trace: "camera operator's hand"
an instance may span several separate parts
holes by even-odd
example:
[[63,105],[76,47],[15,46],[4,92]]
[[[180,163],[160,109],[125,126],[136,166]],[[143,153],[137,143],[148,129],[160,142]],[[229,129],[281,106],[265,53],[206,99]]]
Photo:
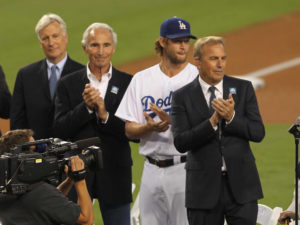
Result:
[[71,171],[68,172],[68,177],[72,179],[74,183],[85,179],[87,173],[84,166],[84,162],[77,156],[73,156],[75,157],[72,157],[68,164],[69,166],[69,170],[71,167]]
[[[81,208],[81,212],[79,217],[77,221],[77,223],[82,224],[93,224],[94,220],[93,210],[92,205],[91,198],[88,192],[85,179],[81,179],[77,181],[75,181],[75,187],[78,197],[78,204],[79,204]],[[83,160],[77,156],[73,156],[71,159],[71,166],[72,172],[79,172],[85,169],[85,166]]]
[[[57,188],[58,189],[66,196],[69,192],[71,188],[76,181],[74,181],[70,175],[71,173],[69,173],[69,168],[67,164],[66,166],[65,164],[64,171],[67,177]],[[73,172],[79,171],[84,169],[84,163],[82,160],[82,159],[77,156],[73,156],[70,160],[70,164],[71,170]]]
[[[77,224],[93,224],[94,220],[93,209],[90,195],[89,195],[85,180],[86,179],[77,180],[79,181],[73,181],[68,175],[67,179],[57,188],[60,190],[66,195],[69,191],[73,184],[74,184],[77,193],[78,199],[78,204],[80,205],[81,211],[80,215],[77,221]],[[70,160],[71,167],[71,171],[73,172],[80,171],[84,170],[85,166],[83,160],[78,156],[73,156]],[[65,166],[65,170],[66,174],[70,174],[68,172],[68,166]]]
[[85,168],[83,160],[78,156],[73,156],[70,161],[71,161],[71,168],[72,172],[78,171],[83,169]]

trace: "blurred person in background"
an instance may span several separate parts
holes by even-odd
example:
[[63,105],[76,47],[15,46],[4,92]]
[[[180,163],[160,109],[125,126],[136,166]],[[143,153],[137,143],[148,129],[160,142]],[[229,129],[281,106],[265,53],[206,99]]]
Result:
[[[4,72],[1,66],[0,67],[0,118],[7,119],[9,118],[9,114],[11,101],[11,94],[9,90],[8,86],[6,82]],[[0,137],[1,135],[1,129],[0,131]]]

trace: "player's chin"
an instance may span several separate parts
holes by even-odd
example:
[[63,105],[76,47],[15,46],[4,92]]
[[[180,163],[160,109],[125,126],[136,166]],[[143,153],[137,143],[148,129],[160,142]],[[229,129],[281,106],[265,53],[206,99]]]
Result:
[[182,55],[178,57],[177,56],[177,60],[178,64],[185,63],[187,59],[187,57],[185,54],[184,56]]

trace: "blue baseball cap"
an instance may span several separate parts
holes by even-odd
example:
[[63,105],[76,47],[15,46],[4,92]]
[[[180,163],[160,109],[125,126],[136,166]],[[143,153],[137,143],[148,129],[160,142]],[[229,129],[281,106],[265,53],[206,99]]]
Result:
[[185,20],[178,17],[173,17],[166,20],[161,24],[160,31],[160,36],[165,37],[172,39],[176,38],[187,37],[194,39],[196,39],[196,37],[191,34],[190,31],[190,24]]

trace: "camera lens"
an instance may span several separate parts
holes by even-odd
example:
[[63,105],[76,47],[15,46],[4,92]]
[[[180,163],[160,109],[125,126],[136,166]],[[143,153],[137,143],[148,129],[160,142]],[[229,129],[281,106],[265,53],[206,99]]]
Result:
[[80,155],[79,155],[84,162],[87,168],[92,171],[98,171],[102,169],[103,167],[102,157],[102,153],[99,147],[95,146],[89,146],[86,151]]

